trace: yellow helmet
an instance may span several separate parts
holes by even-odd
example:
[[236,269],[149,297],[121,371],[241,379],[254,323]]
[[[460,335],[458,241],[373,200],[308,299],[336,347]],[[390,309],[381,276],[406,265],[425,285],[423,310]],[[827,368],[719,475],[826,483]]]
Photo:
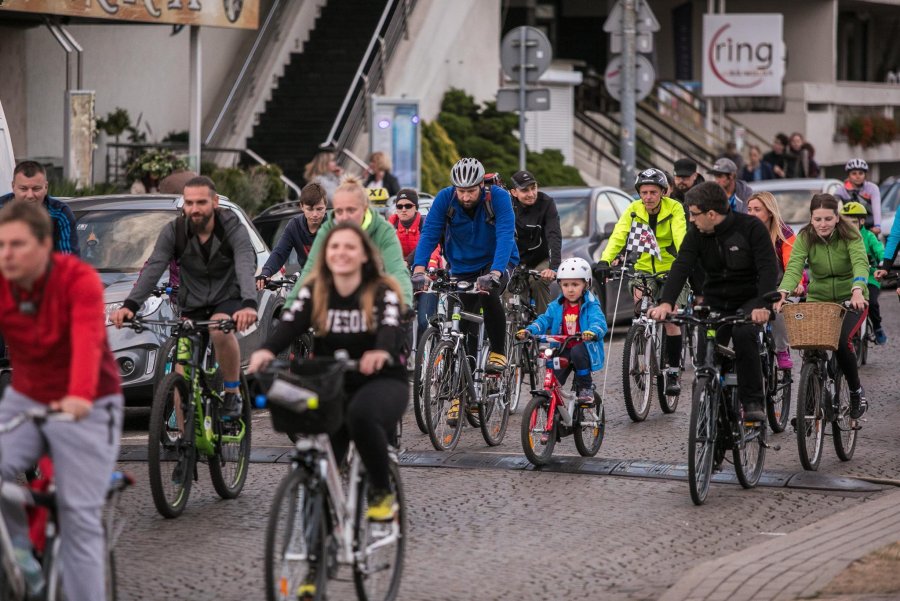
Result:
[[367,190],[368,194],[368,200],[370,204],[379,205],[385,205],[389,197],[388,191],[384,188],[370,188]]
[[864,205],[855,201],[844,202],[841,212],[842,215],[849,216],[865,217],[868,213]]

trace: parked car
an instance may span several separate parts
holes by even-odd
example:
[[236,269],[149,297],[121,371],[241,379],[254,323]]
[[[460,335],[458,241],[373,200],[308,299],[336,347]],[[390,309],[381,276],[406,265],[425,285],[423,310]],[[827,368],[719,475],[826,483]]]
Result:
[[880,188],[882,208],[882,236],[885,240],[890,233],[900,202],[900,176],[890,176],[881,183]]
[[[275,247],[291,219],[302,213],[301,203],[297,200],[279,203],[269,207],[253,219],[253,224],[266,244],[270,249]],[[284,265],[285,272],[291,274],[301,270],[296,252],[292,250]],[[264,262],[259,264],[260,268],[264,265]]]
[[817,179],[777,179],[748,182],[754,192],[766,191],[770,192],[775,196],[783,220],[796,232],[809,222],[810,217],[809,208],[811,198],[814,194],[821,193],[834,194],[844,184],[839,180],[831,178],[819,178]]
[[[153,249],[162,228],[179,214],[184,200],[178,195],[114,195],[78,198],[67,200],[76,218],[76,227],[83,259],[97,270],[105,287],[104,297],[107,317],[121,307]],[[162,349],[169,337],[169,329],[159,326],[151,326],[140,334],[128,328],[116,329],[107,320],[107,336],[120,370],[127,406],[147,405],[151,401],[155,384],[164,374],[165,364]],[[238,335],[243,360],[247,361],[251,352],[259,347],[271,331],[274,319],[281,312],[280,300],[273,292],[265,290],[258,293],[259,324]],[[269,254],[268,248],[242,209],[225,198],[220,196],[220,206],[234,212],[246,228],[257,256],[257,271],[264,264]],[[173,300],[151,296],[144,303],[139,314],[154,320],[176,319],[178,311]],[[160,279],[161,284],[168,281],[168,271]]]

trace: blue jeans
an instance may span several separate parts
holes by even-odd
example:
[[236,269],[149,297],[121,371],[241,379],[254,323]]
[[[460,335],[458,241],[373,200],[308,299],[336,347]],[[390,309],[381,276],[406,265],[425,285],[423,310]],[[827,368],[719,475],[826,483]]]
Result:
[[431,293],[422,293],[415,296],[417,316],[417,334],[420,339],[423,332],[428,326],[428,319],[437,312],[438,304],[438,295]]

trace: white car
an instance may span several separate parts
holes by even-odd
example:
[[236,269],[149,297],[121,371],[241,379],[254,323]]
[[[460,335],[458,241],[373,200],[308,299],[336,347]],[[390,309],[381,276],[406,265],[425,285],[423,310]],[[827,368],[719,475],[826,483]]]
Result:
[[775,197],[783,220],[796,232],[808,223],[810,218],[809,206],[812,196],[819,193],[835,194],[842,186],[844,182],[831,178],[819,178],[817,179],[778,179],[757,181],[748,183],[754,192],[767,191],[772,193]]

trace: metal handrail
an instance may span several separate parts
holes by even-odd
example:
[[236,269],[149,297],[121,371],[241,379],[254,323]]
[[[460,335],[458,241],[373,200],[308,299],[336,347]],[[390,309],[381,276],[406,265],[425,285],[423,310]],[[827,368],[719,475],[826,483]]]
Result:
[[[298,199],[301,197],[301,188],[292,180],[283,174],[282,174],[279,179],[290,189],[295,193]],[[242,151],[245,153],[256,162],[263,166],[269,165],[270,164],[254,151],[249,148],[247,148]]]

